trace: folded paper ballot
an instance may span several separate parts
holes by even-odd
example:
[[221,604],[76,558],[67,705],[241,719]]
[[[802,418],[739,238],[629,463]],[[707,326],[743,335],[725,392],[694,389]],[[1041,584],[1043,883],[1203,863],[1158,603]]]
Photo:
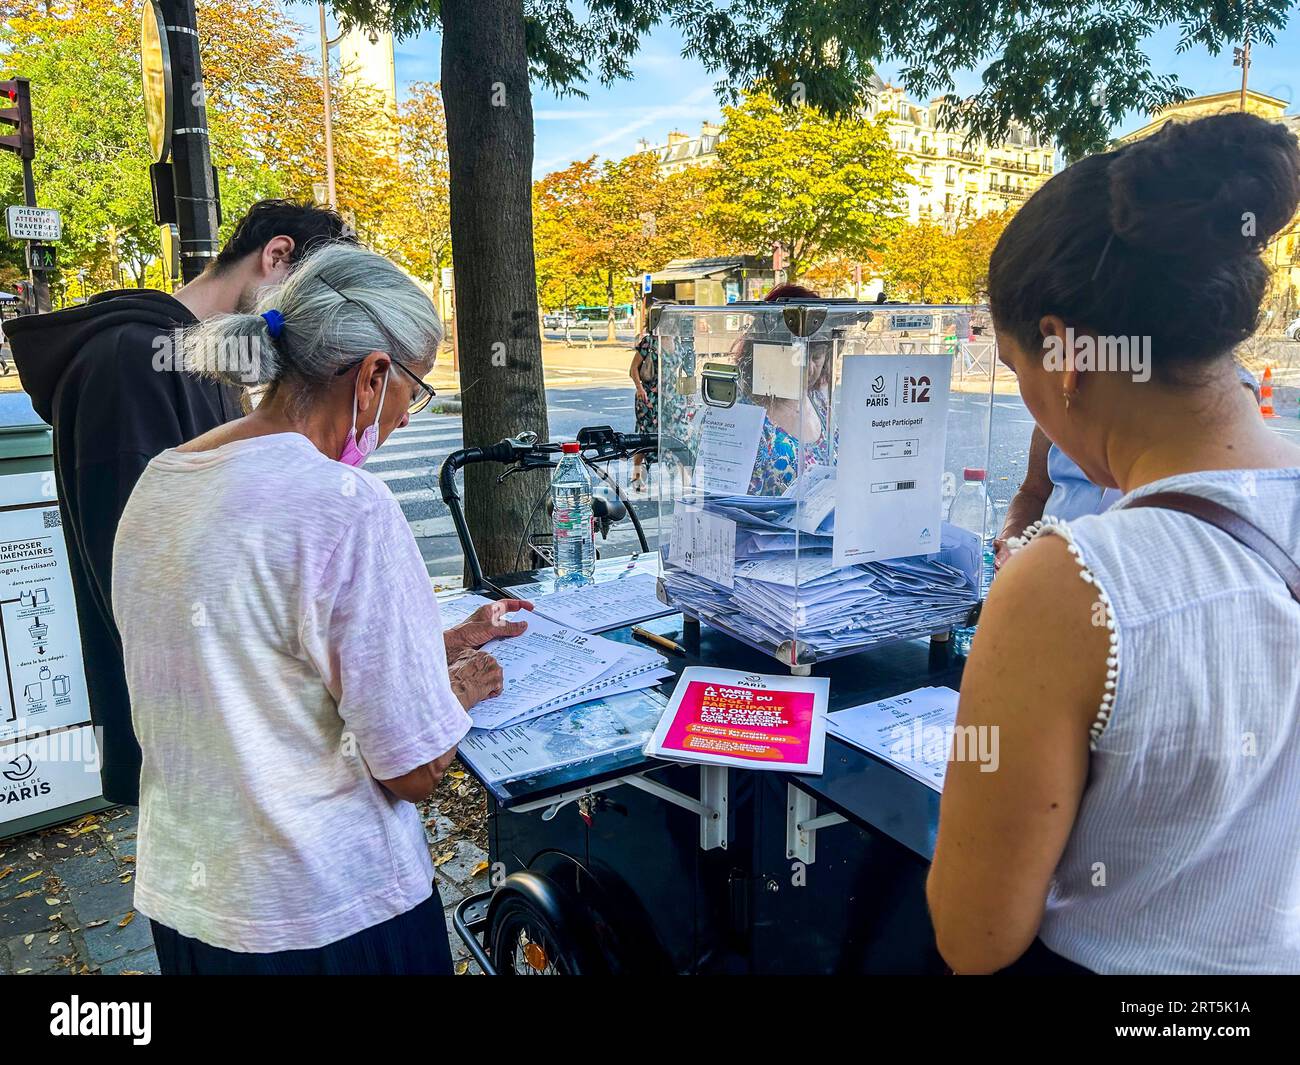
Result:
[[[814,467],[800,480],[805,482],[802,508],[795,493],[799,480],[781,497],[694,495],[678,502],[672,531],[686,530],[690,540],[686,545],[669,544],[664,551],[663,585],[675,605],[755,645],[771,650],[797,638],[814,658],[832,657],[878,643],[924,636],[962,624],[977,600],[982,553],[978,536],[944,522],[938,552],[837,567],[831,553],[834,524],[834,480],[823,467]],[[708,527],[709,537],[702,541],[698,529]]]

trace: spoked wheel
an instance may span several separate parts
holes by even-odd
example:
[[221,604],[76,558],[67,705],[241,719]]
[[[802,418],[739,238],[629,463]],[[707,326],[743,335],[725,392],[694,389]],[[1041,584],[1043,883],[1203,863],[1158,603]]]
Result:
[[494,912],[488,938],[491,945],[491,956],[498,975],[577,975],[582,973],[583,967],[574,944],[564,943],[559,932],[548,918],[523,897],[510,897]]

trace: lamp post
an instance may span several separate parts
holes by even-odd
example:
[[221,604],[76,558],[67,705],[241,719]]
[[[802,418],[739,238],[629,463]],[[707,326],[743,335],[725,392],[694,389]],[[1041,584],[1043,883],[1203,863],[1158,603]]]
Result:
[[1247,108],[1247,97],[1248,73],[1251,62],[1251,42],[1252,31],[1250,21],[1250,9],[1248,0],[1246,4],[1242,46],[1234,48],[1234,55],[1233,66],[1241,66],[1242,72],[1239,106],[1240,112],[1245,112]]
[[327,29],[326,12],[324,3],[318,3],[318,7],[322,60],[322,84],[324,108],[324,127],[326,170],[326,201],[330,209],[338,210],[333,137],[332,98],[330,82],[329,49],[340,41],[343,35],[330,40]]

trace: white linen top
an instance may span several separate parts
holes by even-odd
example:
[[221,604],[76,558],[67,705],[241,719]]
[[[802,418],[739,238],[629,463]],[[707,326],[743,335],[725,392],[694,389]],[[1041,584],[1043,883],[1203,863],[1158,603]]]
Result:
[[1110,681],[1096,725],[1089,777],[1073,831],[1057,869],[1039,934],[1044,944],[1069,959],[1100,973],[1300,973],[1300,667],[1300,609],[1271,565],[1220,530],[1190,515],[1160,509],[1126,509],[1126,502],[1157,491],[1191,492],[1227,505],[1260,527],[1294,556],[1300,555],[1300,469],[1210,471],[1162,479],[1128,494],[1106,513],[1066,523],[1048,522],[1030,532],[1066,538],[1086,580],[1096,587],[1111,632]]
[[396,500],[380,479],[323,456],[303,435],[287,433],[239,441],[201,453],[164,452],[150,463],[127,502],[114,545],[112,602],[122,639],[134,724],[143,752],[135,905],[139,912],[185,935],[225,949],[258,953],[323,946],[407,911],[430,896],[433,871],[419,812],[379,785],[434,760],[459,742],[471,722],[450,689],[437,602],[418,548]]

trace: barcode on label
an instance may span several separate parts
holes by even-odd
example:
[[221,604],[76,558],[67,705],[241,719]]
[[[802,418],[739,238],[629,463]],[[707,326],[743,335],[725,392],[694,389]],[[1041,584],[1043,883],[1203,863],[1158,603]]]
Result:
[[913,479],[912,481],[906,481],[898,482],[897,486],[897,490],[908,490],[916,488],[916,483]]

